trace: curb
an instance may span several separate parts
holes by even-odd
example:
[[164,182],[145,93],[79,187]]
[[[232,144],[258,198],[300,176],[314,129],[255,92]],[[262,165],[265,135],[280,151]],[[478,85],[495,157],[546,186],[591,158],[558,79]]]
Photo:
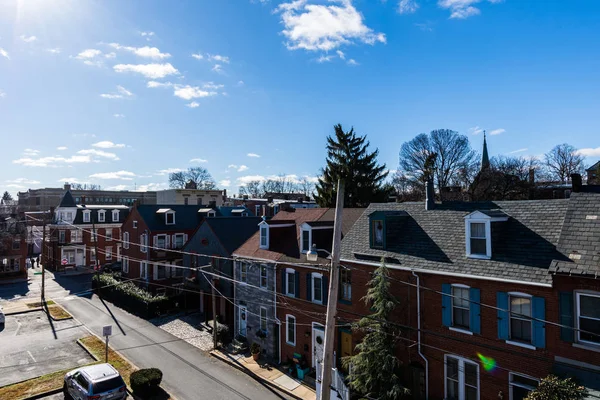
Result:
[[58,389],[54,389],[43,393],[41,393],[28,397],[27,397],[22,400],[33,400],[40,399],[44,397],[56,394],[62,393],[63,390],[62,387]]
[[69,317],[60,318],[56,318],[52,316],[48,308],[48,313],[47,313],[54,322],[69,320],[71,320],[75,318],[63,307],[57,303],[55,302],[56,303],[50,306],[53,306],[60,307],[62,310],[68,314],[69,314]]
[[7,316],[12,315],[16,315],[29,313],[39,311],[44,311],[42,307],[38,307],[40,308],[30,308],[26,310],[21,311],[9,312],[8,312],[3,313]]
[[245,368],[241,366],[237,363],[222,356],[218,355],[211,351],[209,354],[219,360],[246,374],[251,377],[255,380],[265,384],[271,387],[283,392],[297,400],[304,400],[304,399],[296,395],[287,389],[275,383],[268,380],[264,379],[250,370]]

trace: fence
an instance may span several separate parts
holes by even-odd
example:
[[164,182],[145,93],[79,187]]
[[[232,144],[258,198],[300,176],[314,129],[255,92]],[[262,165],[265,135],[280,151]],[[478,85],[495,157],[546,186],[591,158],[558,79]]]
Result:
[[[331,373],[332,374],[331,381],[331,391],[330,398],[333,399],[350,400],[350,392],[349,388],[345,385],[344,375],[336,368],[332,368]],[[317,379],[316,386],[317,396],[317,400],[320,392],[321,382],[322,365],[321,362],[317,362],[316,367],[316,375]]]

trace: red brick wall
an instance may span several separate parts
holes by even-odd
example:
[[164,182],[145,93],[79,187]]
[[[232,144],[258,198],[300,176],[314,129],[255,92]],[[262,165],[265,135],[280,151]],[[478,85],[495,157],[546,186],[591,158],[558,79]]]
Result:
[[[129,249],[122,248],[122,253],[123,257],[127,257],[133,260],[129,260],[129,272],[125,275],[129,278],[140,278],[140,262],[137,260],[146,260],[148,255],[149,254],[141,252],[140,241],[140,236],[147,230],[147,226],[135,207],[134,207],[127,217],[122,226],[122,233],[129,232]],[[133,222],[137,220],[137,228],[133,228]],[[152,243],[149,238],[149,246]]]

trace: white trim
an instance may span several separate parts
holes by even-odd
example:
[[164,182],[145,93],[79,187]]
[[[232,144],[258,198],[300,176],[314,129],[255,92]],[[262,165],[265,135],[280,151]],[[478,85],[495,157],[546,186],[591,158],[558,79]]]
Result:
[[472,333],[471,331],[459,328],[456,328],[452,326],[448,328],[450,329],[449,330],[456,332],[457,332],[469,335],[473,335],[473,331]]
[[537,350],[537,348],[535,346],[528,344],[520,342],[510,340],[506,340],[505,343],[516,346],[532,350]]
[[559,362],[562,363],[581,368],[583,368],[591,370],[600,372],[600,366],[588,363],[559,356],[555,356],[554,359]]
[[[240,283],[245,284],[249,283],[248,282],[248,263],[247,263],[243,261],[238,261],[239,266],[240,270]],[[245,279],[242,278],[243,274],[242,276],[242,266],[245,266],[246,268],[245,273]]]
[[[259,224],[259,248],[262,249],[269,249],[269,239],[270,241],[269,235],[270,231],[269,233],[270,228],[268,224],[264,221]],[[263,244],[263,227],[265,230],[265,244]]]
[[[174,225],[176,224],[175,213],[174,211],[170,210],[166,212],[165,213],[165,225]],[[171,215],[172,215],[173,221],[174,222],[170,223],[168,221],[168,216]]]
[[[576,334],[577,343],[580,343],[585,346],[589,346],[596,347],[600,346],[600,342],[593,342],[581,339],[580,337],[581,333],[580,328],[580,320],[581,316],[580,307],[580,298],[582,295],[584,296],[600,298],[600,293],[587,290],[589,291],[575,291],[575,315],[576,321],[575,325],[577,329]],[[594,320],[598,320],[597,318],[583,317]]]
[[137,229],[138,220],[137,222],[137,220],[133,220],[132,223],[132,227],[133,229]]
[[[288,314],[286,314],[286,342],[287,344],[292,346],[296,346],[297,330],[296,321],[296,317],[292,315]],[[289,340],[289,328],[288,323],[289,325],[289,319],[293,319],[294,321],[294,340],[292,341]]]
[[[451,284],[451,328],[455,328],[453,330],[464,333],[469,332],[470,335],[474,334],[468,330],[472,329],[471,324],[470,291],[470,287],[466,285],[462,284]],[[461,289],[467,289],[468,298],[466,299],[469,303],[468,311],[469,313],[468,325],[469,329],[455,327],[454,316],[454,310],[455,306],[454,303],[454,299],[456,299],[456,295],[454,293],[454,287]],[[465,309],[460,307],[456,308]]]
[[83,213],[83,222],[86,223],[90,223],[91,221],[91,211],[89,210],[84,210]]
[[[119,221],[120,214],[120,210],[116,209],[118,210],[113,210],[111,211],[112,215],[111,214],[112,220],[112,222]],[[115,217],[116,214],[116,219]]]
[[532,377],[521,373],[509,372],[509,400],[513,400],[513,393],[512,389],[513,387],[517,387],[522,388],[527,390],[531,390],[535,389],[535,387],[527,386],[523,384],[519,383],[513,383],[512,381],[512,377],[516,375],[530,380],[535,381],[539,384],[540,380],[537,378]]
[[[311,272],[311,300],[313,303],[322,305],[323,303],[324,296],[323,279],[323,274],[315,272]],[[321,279],[321,299],[319,300],[315,300],[315,292],[314,290],[315,286],[314,282],[315,278]]]
[[99,210],[97,211],[98,215],[98,222],[102,222],[100,223],[106,222],[106,215],[105,217],[106,211],[104,210]]
[[[533,322],[533,296],[525,293],[517,292],[508,292],[508,311],[508,332],[509,340],[505,341],[507,343],[535,350],[537,348],[532,345],[534,339]],[[512,339],[511,334],[512,315],[511,306],[511,298],[522,298],[529,299],[530,303],[530,310],[531,314],[528,319],[520,316],[515,316],[514,319],[529,321],[530,323],[530,343],[519,342]]]
[[[304,225],[306,224],[303,224],[301,228],[300,241],[300,243],[301,253],[305,254],[311,249],[312,245],[312,229],[309,225],[307,229]],[[308,249],[304,249],[304,233],[308,231]]]
[[125,249],[129,249],[129,246],[130,236],[129,232],[125,231],[124,233],[123,231],[123,248]]
[[[283,272],[285,274],[285,278],[286,290],[285,295],[289,296],[290,297],[295,297],[299,295],[296,291],[296,272],[294,269],[290,268],[286,268]],[[290,288],[288,276],[290,274],[294,275],[294,282],[293,293],[290,293],[289,288]]]
[[591,344],[591,342],[583,341],[580,342],[582,343],[573,343],[572,345],[573,347],[583,349],[600,353],[600,346]]
[[448,396],[448,378],[447,374],[448,358],[455,358],[458,362],[457,368],[458,374],[458,399],[465,399],[464,387],[465,389],[465,363],[473,364],[476,368],[477,376],[477,400],[481,399],[480,398],[480,393],[481,379],[479,367],[479,364],[469,359],[464,358],[453,354],[444,354],[444,397],[447,398]]
[[[420,273],[453,277],[480,280],[518,284],[539,287],[552,288],[552,283],[547,283],[549,284],[534,282],[530,282],[508,279],[473,275],[447,272],[419,268],[403,267],[391,264],[386,264],[386,268],[403,271],[413,271],[417,273]],[[339,261],[376,267],[380,267],[382,263],[376,263],[351,259],[342,259]],[[233,256],[243,257],[235,254]]]
[[[465,217],[465,234],[466,256],[469,258],[487,259],[491,259],[492,255],[491,236],[491,219],[474,219]],[[486,254],[471,254],[471,224],[477,223],[486,225],[485,226]],[[481,237],[476,239],[482,239]]]

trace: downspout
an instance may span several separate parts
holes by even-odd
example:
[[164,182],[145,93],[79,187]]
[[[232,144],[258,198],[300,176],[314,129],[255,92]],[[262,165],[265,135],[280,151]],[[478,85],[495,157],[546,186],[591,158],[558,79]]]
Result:
[[417,284],[416,289],[417,287],[417,325],[418,331],[417,329],[418,339],[418,353],[420,357],[424,360],[425,364],[425,374],[426,384],[425,388],[426,390],[426,394],[425,398],[429,400],[428,394],[429,390],[428,365],[428,360],[424,355],[421,350],[421,319],[420,296],[420,280],[418,275],[412,270],[412,275],[416,278]]
[[273,289],[274,297],[273,301],[274,303],[274,318],[279,327],[278,348],[279,349],[278,354],[278,363],[281,364],[281,340],[282,342],[281,333],[282,335],[281,328],[281,322],[277,317],[277,299],[276,294],[277,294],[276,290],[277,276],[276,271],[277,273],[277,264],[275,264],[274,267],[274,291]]

